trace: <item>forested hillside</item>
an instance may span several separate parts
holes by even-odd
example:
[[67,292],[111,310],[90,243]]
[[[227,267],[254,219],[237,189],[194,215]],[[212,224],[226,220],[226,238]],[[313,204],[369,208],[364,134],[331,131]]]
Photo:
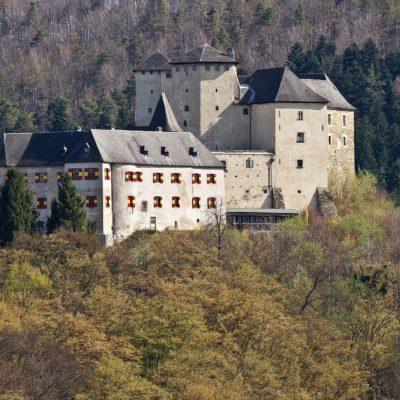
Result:
[[223,50],[232,45],[240,62],[239,73],[243,79],[257,67],[283,65],[286,61],[296,73],[324,71],[329,74],[339,89],[357,107],[356,132],[356,168],[369,170],[378,176],[380,185],[397,195],[400,179],[400,111],[398,99],[400,95],[400,3],[396,0],[207,0],[89,0],[36,0],[29,3],[22,0],[1,0],[0,8],[0,131],[65,130],[78,126],[105,128],[115,125],[120,128],[130,127],[134,122],[135,79],[132,69],[137,63],[157,49],[172,57],[205,42]]
[[368,175],[335,189],[334,195],[341,216],[331,221],[313,218],[308,224],[300,218],[275,227],[269,235],[252,235],[226,230],[219,247],[218,232],[211,228],[195,232],[137,233],[124,243],[105,250],[97,243],[96,237],[66,232],[44,237],[18,235],[11,246],[0,250],[0,400],[68,400],[132,399],[143,400],[400,400],[399,314],[400,213],[375,188],[375,179]]

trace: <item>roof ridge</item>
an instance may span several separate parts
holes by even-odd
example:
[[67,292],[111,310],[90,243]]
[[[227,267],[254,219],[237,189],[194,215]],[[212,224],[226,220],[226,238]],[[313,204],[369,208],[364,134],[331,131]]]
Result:
[[207,43],[204,43],[202,47],[202,52],[200,57],[200,61],[202,61],[205,49],[205,48],[207,45]]

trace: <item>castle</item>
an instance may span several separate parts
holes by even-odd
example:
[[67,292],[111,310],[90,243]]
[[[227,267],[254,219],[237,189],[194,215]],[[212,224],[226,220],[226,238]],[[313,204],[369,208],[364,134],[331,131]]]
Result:
[[323,212],[329,209],[327,191],[329,175],[336,180],[354,172],[354,110],[325,74],[296,75],[286,67],[256,70],[244,83],[238,80],[234,50],[223,53],[205,44],[173,60],[157,52],[136,67],[136,130],[97,130],[50,133],[5,133],[0,135],[0,185],[6,181],[8,169],[13,166],[20,168],[36,199],[40,223],[44,226],[50,213],[50,203],[57,195],[58,186],[64,174],[70,175],[86,205],[88,221],[96,225],[98,231],[110,244],[115,239],[126,237],[138,229],[194,229],[207,223],[208,214],[219,210],[240,227],[273,223],[306,209]]
[[[301,210],[305,209],[319,210],[319,194],[327,188],[329,175],[335,179],[354,173],[354,107],[350,105],[325,74],[313,74],[297,76],[286,67],[256,70],[244,83],[239,82],[237,74],[237,62],[232,48],[224,53],[204,44],[172,60],[160,52],[156,52],[136,67],[136,125],[157,128],[155,121],[159,120],[161,128],[190,131],[206,145],[226,165],[226,205],[230,210],[282,208]],[[177,125],[166,127],[157,115],[160,107],[173,113]]]

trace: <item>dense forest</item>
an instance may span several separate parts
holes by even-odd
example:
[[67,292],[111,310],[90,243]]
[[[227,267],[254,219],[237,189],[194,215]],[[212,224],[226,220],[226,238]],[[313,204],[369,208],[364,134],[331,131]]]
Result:
[[335,188],[333,193],[340,215],[332,221],[311,216],[309,220],[297,218],[275,227],[268,235],[244,233],[228,229],[220,232],[212,226],[193,232],[166,231],[162,233],[138,232],[126,241],[104,250],[94,235],[64,231],[48,236],[16,235],[11,246],[0,248],[0,400],[62,399],[219,400],[400,400],[400,275],[400,213],[387,198],[376,189],[376,179],[368,173]]

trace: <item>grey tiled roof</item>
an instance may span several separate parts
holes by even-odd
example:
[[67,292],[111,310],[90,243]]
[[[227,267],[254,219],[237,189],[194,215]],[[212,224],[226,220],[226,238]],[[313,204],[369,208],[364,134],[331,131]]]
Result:
[[299,211],[294,209],[272,209],[252,208],[227,208],[226,210],[227,214],[248,214],[269,215],[277,215],[275,214],[284,215],[299,215]]
[[149,130],[155,131],[160,127],[163,131],[172,132],[178,132],[182,131],[182,130],[178,123],[170,105],[165,93],[162,93],[158,102],[152,119],[149,126]]
[[328,107],[346,110],[355,110],[355,107],[350,104],[340,92],[326,74],[323,73],[319,74],[303,74],[299,75],[300,79],[310,88],[315,92],[329,100]]
[[[203,167],[224,168],[223,164],[192,134],[188,132],[162,132],[110,130],[94,130],[92,132],[94,139],[99,150],[103,161],[113,163],[146,165]],[[193,147],[195,152],[197,152],[197,157],[189,156],[189,147]],[[148,151],[148,155],[140,154],[140,146],[145,146],[145,150]],[[170,156],[165,156],[161,154],[161,147],[165,147]]]
[[241,100],[241,104],[252,104],[269,103],[282,102],[305,103],[328,103],[328,100],[316,93],[311,89],[291,71],[286,67],[279,67],[277,68],[263,69],[257,70],[245,83],[251,87]]
[[141,63],[133,70],[138,71],[166,71],[171,70],[171,67],[169,63],[171,60],[161,52],[157,51],[146,59]]
[[233,64],[237,63],[235,60],[224,53],[212,47],[207,44],[203,44],[203,45],[196,48],[183,55],[176,58],[171,61],[171,64],[198,63],[228,63]]
[[[45,166],[61,166],[67,163],[104,162],[124,164],[156,165],[163,166],[199,167],[224,168],[222,163],[197,139],[190,132],[162,132],[110,130],[94,130],[79,132],[27,133],[7,133],[0,136],[0,166],[9,167],[14,165],[22,167]],[[144,146],[149,155],[140,155],[140,146]],[[190,156],[189,151],[190,146],[198,153],[196,157]],[[161,146],[170,154],[166,156],[161,154]]]

